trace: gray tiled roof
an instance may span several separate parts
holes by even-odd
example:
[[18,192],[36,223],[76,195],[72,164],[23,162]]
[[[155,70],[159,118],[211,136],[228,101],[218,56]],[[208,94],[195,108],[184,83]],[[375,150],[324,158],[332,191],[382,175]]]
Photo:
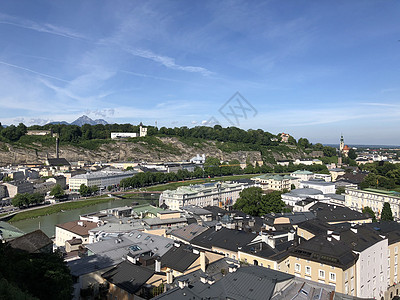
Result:
[[242,231],[234,230],[223,228],[217,231],[213,228],[211,228],[194,238],[191,242],[194,245],[205,248],[211,249],[213,246],[233,251],[237,251],[239,246],[243,246],[249,243],[257,237],[257,235],[252,233]]
[[111,283],[115,284],[115,285],[124,290],[130,294],[134,294],[153,276],[154,272],[153,270],[133,264],[127,261],[124,261],[112,269],[103,274],[102,277]]
[[182,239],[186,241],[190,241],[194,238],[208,229],[208,227],[205,227],[194,223],[184,227],[176,229],[171,232],[171,236],[174,236],[178,238]]
[[204,284],[199,281],[191,283],[190,286],[182,289],[176,288],[155,298],[156,299],[173,299],[175,300],[186,299],[252,299],[256,300],[261,299],[270,299],[273,294],[275,287],[278,282],[282,282],[293,279],[293,275],[291,275],[265,268],[254,266],[240,267],[236,272],[230,273],[212,285]]
[[162,256],[161,261],[162,266],[164,266],[180,272],[182,273],[188,269],[201,255],[193,252],[193,248],[189,245],[181,245],[178,247],[171,247],[169,251]]

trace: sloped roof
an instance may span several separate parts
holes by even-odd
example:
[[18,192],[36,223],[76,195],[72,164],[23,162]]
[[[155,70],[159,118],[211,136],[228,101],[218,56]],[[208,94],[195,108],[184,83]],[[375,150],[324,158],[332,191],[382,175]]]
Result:
[[314,261],[339,267],[345,270],[356,262],[358,258],[358,255],[354,254],[351,248],[343,241],[339,241],[334,238],[328,238],[327,234],[316,236],[309,240],[301,243],[294,249],[289,253],[296,257],[300,257],[305,259]]
[[173,247],[167,252],[162,256],[161,261],[162,266],[164,266],[180,272],[182,273],[188,269],[200,256],[200,254],[195,254],[192,247],[188,245],[182,245],[178,247]]
[[246,245],[256,238],[258,236],[255,234],[243,231],[227,229],[228,228],[223,228],[217,231],[213,228],[210,228],[193,239],[191,242],[193,245],[197,245],[200,247],[211,249],[213,246],[233,251],[237,251],[238,247]]
[[64,158],[48,158],[47,160],[49,165],[52,166],[70,166],[70,163]]
[[112,269],[102,274],[102,277],[111,283],[126,291],[130,294],[136,293],[154,274],[154,270],[153,270],[133,264],[127,261],[124,261]]
[[198,223],[194,223],[184,227],[173,230],[170,234],[171,235],[177,237],[186,241],[190,241],[194,238],[208,229],[208,227],[206,227],[196,224]]
[[55,226],[66,230],[76,234],[80,236],[87,236],[89,231],[89,230],[93,229],[97,227],[97,223],[88,221],[73,221],[61,224],[58,224]]
[[46,247],[47,247],[53,243],[51,239],[42,231],[39,229],[37,230],[19,237],[15,239],[10,241],[9,243],[12,248],[18,249],[26,251],[30,253],[38,253],[42,251],[40,250]]

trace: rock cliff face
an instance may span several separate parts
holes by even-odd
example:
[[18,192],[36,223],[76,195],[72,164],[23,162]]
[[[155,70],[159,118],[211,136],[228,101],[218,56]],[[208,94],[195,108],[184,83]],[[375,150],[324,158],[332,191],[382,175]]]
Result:
[[[206,144],[190,146],[181,142],[175,138],[158,138],[161,142],[154,145],[143,142],[136,142],[118,141],[102,145],[95,150],[91,150],[80,147],[75,147],[71,145],[66,146],[64,145],[60,146],[59,156],[65,158],[69,161],[83,161],[94,162],[101,161],[105,162],[118,161],[175,161],[188,160],[197,154],[205,154],[209,156],[217,157],[223,160],[228,160],[237,159],[240,161],[258,161],[262,160],[260,152],[254,151],[241,151],[229,153],[225,153],[216,147],[214,142],[211,141]],[[55,157],[55,147],[45,147],[38,143],[24,147],[24,148],[0,142],[0,165],[30,163],[44,163],[47,157]]]
[[[206,156],[210,156],[229,161],[235,159],[241,162],[249,161],[253,163],[257,161],[262,161],[262,154],[258,151],[240,151],[228,153],[217,148],[214,141],[209,141],[199,144],[188,145],[179,141],[177,138],[169,137],[161,137],[154,143],[149,143],[145,141],[132,142],[124,141],[114,141],[110,143],[103,144],[95,150],[90,150],[85,148],[68,145],[61,145],[59,156],[65,158],[69,161],[105,162],[120,161],[179,161],[188,160],[197,154],[206,154]],[[28,145],[23,148],[0,142],[0,165],[32,163],[44,163],[47,157],[55,157],[55,147],[45,147],[38,143]],[[294,159],[300,157],[304,157],[304,153],[300,151],[295,151],[285,154],[272,152],[271,155],[276,159]]]

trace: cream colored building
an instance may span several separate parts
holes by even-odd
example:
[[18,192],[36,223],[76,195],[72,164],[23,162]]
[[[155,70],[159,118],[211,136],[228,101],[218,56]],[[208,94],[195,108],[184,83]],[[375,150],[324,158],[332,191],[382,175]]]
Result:
[[245,188],[249,187],[248,184],[231,182],[217,182],[215,183],[211,183],[200,185],[181,186],[174,190],[166,190],[160,195],[159,202],[160,205],[164,203],[172,210],[177,210],[185,206],[193,205],[198,207],[213,206],[232,206],[239,197],[239,193]]
[[74,221],[56,225],[55,229],[55,240],[54,242],[57,247],[64,247],[66,242],[66,241],[74,239],[81,239],[83,244],[89,244],[89,230],[93,229],[97,227],[97,223],[86,221],[81,220],[79,221]]
[[299,179],[288,175],[281,175],[265,174],[263,175],[257,176],[252,178],[256,183],[260,185],[263,190],[274,190],[278,191],[289,190],[291,189],[291,185],[293,184],[297,187]]
[[393,216],[397,221],[400,217],[400,197],[395,195],[391,192],[380,190],[370,189],[360,190],[356,189],[346,188],[345,191],[345,205],[350,208],[360,211],[366,206],[370,207],[376,214],[379,218],[385,201],[389,203],[392,211]]

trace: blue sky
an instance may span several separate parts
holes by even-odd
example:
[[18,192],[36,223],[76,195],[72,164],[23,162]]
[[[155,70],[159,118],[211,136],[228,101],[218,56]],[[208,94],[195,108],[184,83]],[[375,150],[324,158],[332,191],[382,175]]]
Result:
[[84,114],[94,119],[99,118],[118,123],[140,123],[169,127],[208,124],[210,119],[216,120],[223,126],[231,126],[221,109],[237,91],[247,100],[241,103],[255,110],[238,110],[235,99],[227,103],[242,117],[230,120],[243,129],[261,129],[274,133],[287,132],[298,138],[307,136],[312,142],[337,143],[342,132],[348,144],[400,144],[400,21],[400,1],[394,1],[195,1],[130,1],[101,1],[4,0],[0,4],[0,123],[7,124],[23,122],[28,125],[62,120],[71,121]]

